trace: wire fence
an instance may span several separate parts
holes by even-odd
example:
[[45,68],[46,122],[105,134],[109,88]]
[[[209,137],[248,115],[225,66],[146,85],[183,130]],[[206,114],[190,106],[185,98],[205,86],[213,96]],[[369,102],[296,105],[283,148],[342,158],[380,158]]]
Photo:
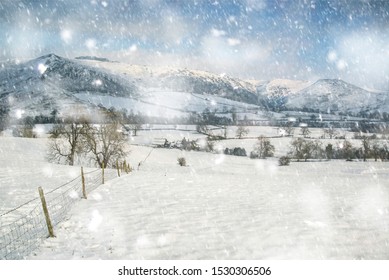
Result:
[[[49,233],[41,201],[38,196],[0,215],[0,259],[22,259],[28,256],[38,248],[44,239],[48,237]],[[51,222],[54,227],[64,220],[68,218],[69,211],[73,205],[83,197],[82,182],[82,174],[72,180],[44,194]],[[85,173],[84,173],[86,193],[90,193],[103,183],[118,176],[117,170],[113,169],[106,169],[103,173],[101,168]]]

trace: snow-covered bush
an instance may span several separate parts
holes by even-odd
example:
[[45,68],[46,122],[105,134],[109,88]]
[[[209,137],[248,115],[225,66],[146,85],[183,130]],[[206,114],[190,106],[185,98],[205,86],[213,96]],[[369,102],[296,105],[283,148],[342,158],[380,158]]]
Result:
[[201,151],[210,152],[214,152],[215,144],[218,142],[212,137],[206,137],[208,138],[203,138],[197,141],[196,142],[198,146],[198,150]]
[[287,156],[283,156],[279,158],[279,162],[278,160],[280,166],[288,166],[290,163],[290,158]]
[[228,148],[225,148],[224,153],[224,154],[228,155],[241,156],[247,156],[246,150],[244,148],[238,147],[236,147],[232,149]]
[[179,157],[177,160],[179,165],[182,166],[186,166],[186,159],[183,157]]
[[32,138],[36,138],[37,136],[34,131],[33,128],[27,126],[23,126],[21,127],[16,127],[12,129],[12,135],[15,137]]

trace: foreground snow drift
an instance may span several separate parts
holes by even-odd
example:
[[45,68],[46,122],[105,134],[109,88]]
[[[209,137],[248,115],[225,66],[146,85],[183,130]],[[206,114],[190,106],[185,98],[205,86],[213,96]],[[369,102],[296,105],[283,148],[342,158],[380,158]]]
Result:
[[[386,163],[345,162],[341,161],[306,163],[294,163],[288,167],[278,167],[276,160],[252,160],[244,158],[195,152],[185,153],[175,150],[155,149],[147,160],[141,165],[140,170],[112,181],[94,191],[87,201],[82,201],[72,209],[69,219],[56,229],[57,238],[47,239],[42,248],[29,258],[36,259],[233,259],[389,259],[389,217],[388,186],[389,168]],[[151,149],[143,147],[133,147],[132,157],[145,158]],[[177,156],[185,156],[189,167],[181,167],[177,165]]]

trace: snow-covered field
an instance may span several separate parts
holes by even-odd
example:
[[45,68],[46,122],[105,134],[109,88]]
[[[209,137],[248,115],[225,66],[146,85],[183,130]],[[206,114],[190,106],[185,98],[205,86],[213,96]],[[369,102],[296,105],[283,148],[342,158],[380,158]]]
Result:
[[[88,200],[80,200],[72,209],[67,220],[55,227],[56,238],[48,239],[27,259],[389,259],[389,166],[384,162],[349,162],[341,161],[294,163],[285,167],[279,167],[276,158],[261,160],[199,152],[185,152],[174,149],[154,149],[140,145],[131,145],[130,163],[135,167],[147,157],[138,170],[108,182],[91,193]],[[45,159],[46,139],[29,139],[0,137],[2,160],[0,178],[1,212],[35,196],[37,185],[55,186],[78,175],[79,167],[62,166],[47,163]],[[194,139],[200,135],[168,130],[165,134],[169,140],[178,140],[184,137]],[[148,138],[159,137],[156,132],[140,131],[138,136],[131,140],[133,144],[146,143]],[[221,145],[247,146],[249,151],[255,140],[228,140]],[[273,139],[276,149],[288,144],[290,139]],[[177,158],[182,156],[186,158],[188,166],[180,167],[177,163]],[[274,134],[274,128],[263,128],[262,134]]]
[[1,156],[0,167],[0,214],[19,205],[24,202],[38,195],[38,190],[39,185],[48,191],[63,183],[68,181],[76,177],[80,174],[80,167],[72,167],[49,163],[46,159],[47,139],[42,138],[34,139],[7,137],[0,137],[0,152]]

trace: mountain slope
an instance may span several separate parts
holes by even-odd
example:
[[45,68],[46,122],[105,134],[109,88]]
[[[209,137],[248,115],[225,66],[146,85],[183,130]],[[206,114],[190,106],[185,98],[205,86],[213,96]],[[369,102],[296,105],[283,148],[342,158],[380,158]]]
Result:
[[263,119],[267,110],[280,112],[287,111],[324,112],[332,114],[354,114],[378,111],[389,112],[389,99],[386,93],[370,92],[340,80],[323,79],[314,82],[279,79],[268,81],[245,81],[222,74],[218,75],[203,71],[164,67],[132,65],[91,57],[79,57],[75,60],[62,58],[54,54],[49,54],[21,64],[8,64],[0,69],[0,111],[10,111],[11,117],[18,118],[24,116],[49,115],[54,111],[63,116],[78,114],[94,115],[99,111],[98,107],[121,109],[161,119],[179,117],[188,117],[192,113],[212,112],[230,118],[233,111],[240,113],[239,120],[248,117],[252,120]]
[[71,109],[75,107],[83,107],[83,111],[91,110],[87,104],[82,104],[74,95],[75,93],[88,92],[114,96],[129,96],[136,95],[138,90],[131,79],[122,79],[100,70],[80,64],[74,61],[57,56],[53,54],[50,54],[21,64],[15,64],[0,70],[0,102],[10,107],[11,115],[18,115],[20,111],[32,116],[40,114],[47,115],[54,110],[65,115],[74,113]]
[[[19,118],[23,116],[50,115],[54,110],[63,116],[78,114],[95,114],[98,107],[121,109],[155,117],[188,117],[190,113],[196,112],[200,113],[206,110],[225,114],[233,110],[243,112],[250,111],[257,112],[261,108],[256,106],[257,100],[255,89],[251,84],[233,78],[215,75],[207,72],[173,69],[166,71],[157,69],[158,75],[147,74],[149,68],[129,65],[101,60],[73,60],[62,58],[52,53],[21,64],[15,64],[0,70],[0,101],[4,106],[8,106],[12,117]],[[103,62],[110,67],[101,67]]]
[[163,91],[184,92],[198,94],[205,94],[217,96],[236,101],[256,105],[260,105],[255,86],[248,82],[225,75],[217,75],[209,72],[185,69],[179,69],[167,67],[132,65],[114,62],[97,60],[96,61],[86,60],[81,60],[85,65],[92,66],[109,71],[113,74],[136,79],[138,86],[146,91],[150,91],[150,88],[157,88]]
[[259,84],[257,86],[257,91],[262,104],[269,110],[274,111],[294,111],[317,112],[332,114],[354,114],[380,112],[389,112],[389,94],[384,92],[370,91],[363,89],[339,79],[322,79],[315,82],[298,81],[277,79]]
[[297,109],[306,109],[330,113],[358,113],[362,111],[367,111],[382,110],[381,107],[389,102],[386,94],[382,93],[376,93],[370,92],[341,80],[333,79],[322,79],[292,95],[289,96],[285,106],[290,110]]

